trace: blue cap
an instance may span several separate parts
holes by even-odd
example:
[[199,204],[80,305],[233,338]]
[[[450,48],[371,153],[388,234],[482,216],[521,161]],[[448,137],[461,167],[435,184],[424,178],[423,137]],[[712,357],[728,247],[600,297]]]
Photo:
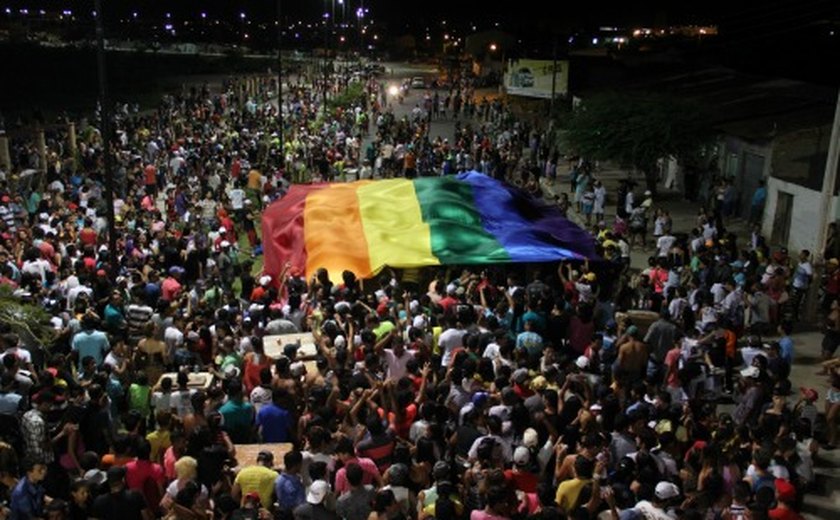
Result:
[[476,392],[472,397],[472,403],[475,407],[479,407],[484,405],[489,399],[489,394],[485,392]]

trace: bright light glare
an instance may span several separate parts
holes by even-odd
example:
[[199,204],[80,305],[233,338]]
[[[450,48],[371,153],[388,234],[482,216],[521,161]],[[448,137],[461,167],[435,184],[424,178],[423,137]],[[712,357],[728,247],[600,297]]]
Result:
[[399,87],[395,85],[391,85],[388,89],[388,94],[395,97],[399,94]]

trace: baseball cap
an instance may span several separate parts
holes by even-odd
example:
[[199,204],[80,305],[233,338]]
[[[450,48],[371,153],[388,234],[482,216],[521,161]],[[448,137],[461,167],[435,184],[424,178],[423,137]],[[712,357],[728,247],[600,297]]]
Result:
[[324,499],[329,491],[329,484],[323,480],[317,480],[312,483],[306,497],[308,503],[315,505],[322,503]]
[[741,376],[745,378],[758,378],[760,374],[759,368],[754,366],[750,366],[740,371]]
[[184,268],[176,265],[169,268],[169,273],[174,275],[175,274],[182,274],[186,271],[185,270]]
[[515,449],[514,453],[513,458],[514,463],[518,466],[527,466],[530,461],[530,453],[528,449],[524,446],[520,446]]
[[220,247],[223,248],[227,248],[231,247],[231,243],[229,241],[225,240],[224,240],[220,242]]
[[535,429],[529,428],[524,431],[523,436],[523,444],[525,447],[532,448],[537,446],[538,440],[538,434]]
[[259,284],[262,286],[266,286],[270,284],[272,279],[273,278],[269,275],[265,275],[259,278]]
[[96,468],[84,472],[83,478],[89,485],[94,486],[99,486],[105,483],[107,479],[107,475],[106,472]]
[[579,369],[583,370],[589,367],[590,362],[588,358],[585,356],[581,355],[576,359],[575,364]]
[[113,483],[120,482],[124,480],[126,475],[126,468],[121,466],[117,466],[107,469],[107,479],[108,483]]
[[679,488],[675,484],[666,481],[662,481],[657,484],[655,488],[655,494],[658,499],[663,500],[668,500],[679,496],[680,492]]
[[478,392],[472,396],[472,404],[477,407],[483,406],[489,400],[489,395],[485,392]]
[[813,402],[819,400],[819,395],[816,390],[812,388],[800,387],[800,391],[805,399]]
[[513,372],[513,380],[518,384],[523,384],[527,379],[529,374],[527,368],[519,368]]
[[796,490],[794,486],[788,481],[783,479],[777,478],[775,481],[775,486],[777,495],[777,499],[782,502],[794,502],[796,498]]
[[218,229],[218,233],[223,234],[227,232],[227,229],[223,226]]

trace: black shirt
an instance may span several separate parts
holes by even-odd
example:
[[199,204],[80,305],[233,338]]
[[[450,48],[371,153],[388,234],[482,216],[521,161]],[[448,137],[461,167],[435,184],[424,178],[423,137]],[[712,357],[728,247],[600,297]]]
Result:
[[137,491],[124,489],[115,493],[113,492],[96,498],[93,505],[92,512],[92,516],[101,520],[142,520],[142,512],[146,505],[143,496]]

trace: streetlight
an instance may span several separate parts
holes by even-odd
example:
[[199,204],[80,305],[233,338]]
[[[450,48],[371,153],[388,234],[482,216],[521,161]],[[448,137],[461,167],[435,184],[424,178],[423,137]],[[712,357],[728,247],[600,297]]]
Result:
[[496,52],[497,50],[497,46],[495,43],[491,43],[489,47],[490,51],[492,52]]

